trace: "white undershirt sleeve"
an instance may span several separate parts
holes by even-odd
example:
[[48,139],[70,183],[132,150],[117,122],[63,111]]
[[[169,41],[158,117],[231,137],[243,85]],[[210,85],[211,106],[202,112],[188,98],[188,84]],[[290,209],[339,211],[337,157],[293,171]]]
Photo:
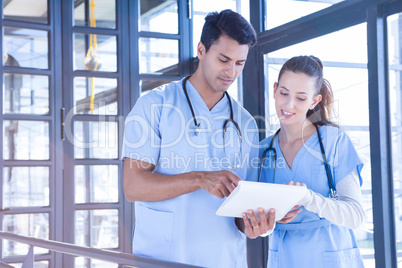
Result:
[[356,169],[336,184],[336,188],[338,195],[338,200],[323,196],[310,190],[309,190],[305,197],[301,200],[300,205],[303,205],[306,209],[319,215],[319,217],[325,218],[333,223],[347,227],[351,229],[358,229],[363,224],[365,217],[365,213],[362,204],[362,199],[360,187],[359,177]]
[[260,235],[260,237],[265,237],[271,234],[274,230],[276,226],[276,222],[274,222],[273,228],[269,230],[264,234]]

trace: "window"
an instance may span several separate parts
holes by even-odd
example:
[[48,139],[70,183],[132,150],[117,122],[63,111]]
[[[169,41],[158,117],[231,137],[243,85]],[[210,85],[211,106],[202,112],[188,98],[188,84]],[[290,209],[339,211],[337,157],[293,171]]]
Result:
[[310,14],[329,7],[334,4],[344,1],[345,0],[319,0],[315,1],[307,0],[266,0],[266,12],[265,29],[268,30],[284,24]]
[[391,115],[392,137],[392,155],[393,177],[394,190],[395,220],[398,255],[398,263],[402,262],[401,248],[402,242],[402,169],[401,165],[402,161],[402,84],[402,57],[401,53],[402,43],[401,25],[402,21],[402,12],[388,17],[388,51],[389,73],[390,105]]
[[[0,216],[3,230],[16,234],[34,237],[41,239],[54,239],[54,228],[51,224],[55,218],[54,210],[55,206],[53,193],[49,190],[55,182],[55,164],[53,155],[51,151],[54,118],[50,115],[54,114],[54,102],[52,98],[55,89],[50,85],[53,78],[50,50],[50,30],[48,26],[48,1],[44,0],[32,1],[19,0],[3,1],[2,43],[3,55],[2,91],[0,95],[1,111],[0,119],[1,127],[0,143],[2,148],[0,153],[1,195],[1,208],[7,211]],[[29,245],[3,240],[1,248],[1,258],[13,257],[16,265],[20,265],[28,251]],[[42,254],[46,256],[36,265],[46,268],[53,254],[42,248],[37,248],[36,254]]]

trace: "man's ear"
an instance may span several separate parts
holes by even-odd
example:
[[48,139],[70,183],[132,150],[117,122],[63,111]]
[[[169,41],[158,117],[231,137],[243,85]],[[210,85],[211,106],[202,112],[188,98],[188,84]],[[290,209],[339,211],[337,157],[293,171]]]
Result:
[[203,57],[203,56],[206,52],[206,50],[204,44],[200,41],[197,46],[197,55],[199,59]]

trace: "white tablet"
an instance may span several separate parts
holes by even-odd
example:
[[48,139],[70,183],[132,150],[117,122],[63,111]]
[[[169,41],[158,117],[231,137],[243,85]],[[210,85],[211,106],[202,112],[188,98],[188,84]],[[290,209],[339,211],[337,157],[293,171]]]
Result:
[[272,207],[276,210],[275,221],[280,220],[304,197],[307,192],[307,188],[306,187],[290,185],[267,183],[244,181],[240,181],[238,185],[222,204],[216,212],[217,215],[222,216],[236,217],[241,218],[243,213],[252,208],[257,217],[259,207],[265,208],[264,209],[267,214]]

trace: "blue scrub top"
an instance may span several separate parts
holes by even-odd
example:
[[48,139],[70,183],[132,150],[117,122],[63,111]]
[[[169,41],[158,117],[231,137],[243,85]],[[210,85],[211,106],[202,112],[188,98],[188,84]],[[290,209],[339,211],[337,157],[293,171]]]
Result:
[[[331,267],[344,268],[364,267],[353,231],[343,226],[333,224],[324,218],[320,218],[318,214],[308,211],[303,206],[301,211],[293,221],[287,224],[277,224],[270,240],[268,263],[268,268],[285,267],[306,267],[310,268],[319,267]],[[330,192],[324,164],[321,154],[317,133],[314,133],[304,144],[293,161],[291,170],[287,164],[279,146],[277,136],[272,144],[277,153],[275,177],[275,183],[285,183],[291,181],[305,183],[307,187],[315,192],[327,197]],[[320,133],[333,180],[332,184],[335,185],[356,168],[362,185],[360,172],[363,166],[352,143],[344,131],[338,128],[329,126],[321,126]],[[272,155],[267,155],[264,161],[261,181],[272,182],[273,176]],[[260,157],[271,141],[272,136],[261,141]]]
[[[177,174],[193,171],[215,171],[225,169],[231,170],[243,180],[258,178],[258,133],[255,121],[248,112],[232,99],[234,119],[239,125],[242,132],[243,164],[239,170],[233,170],[228,167],[228,161],[234,164],[239,158],[225,158],[222,129],[225,120],[231,116],[227,97],[223,97],[210,111],[196,89],[187,81],[186,86],[197,120],[201,125],[201,132],[196,136],[193,117],[184,93],[181,80],[160,87],[151,91],[139,99],[126,119],[122,157],[128,157],[157,165],[156,172],[163,174]],[[135,225],[133,233],[133,254],[144,257],[209,267],[246,267],[245,237],[236,227],[234,218],[217,216],[215,213],[224,200],[211,195],[202,189],[167,200],[158,202],[135,202]],[[227,155],[236,154],[239,139],[232,124],[226,136]]]

